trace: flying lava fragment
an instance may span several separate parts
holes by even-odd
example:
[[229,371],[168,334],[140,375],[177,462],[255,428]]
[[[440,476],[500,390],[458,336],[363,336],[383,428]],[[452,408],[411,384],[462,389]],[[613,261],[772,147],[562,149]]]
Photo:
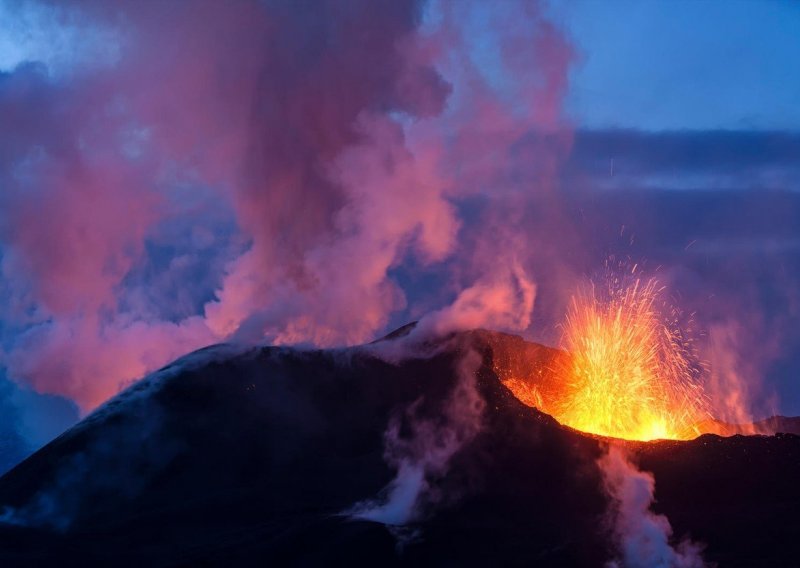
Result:
[[677,325],[659,310],[660,288],[656,279],[626,278],[609,278],[602,287],[592,285],[573,296],[562,329],[562,345],[568,356],[555,358],[549,369],[553,386],[547,394],[534,386],[512,379],[506,383],[519,399],[552,415],[563,424],[588,433],[629,440],[690,439],[702,433],[701,425],[709,419],[708,400],[698,376],[699,370],[688,341]]

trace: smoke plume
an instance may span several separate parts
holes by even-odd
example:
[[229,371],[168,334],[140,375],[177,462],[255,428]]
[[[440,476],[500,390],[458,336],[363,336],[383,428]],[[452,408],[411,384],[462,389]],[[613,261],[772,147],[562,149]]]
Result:
[[598,462],[612,506],[609,516],[615,540],[619,550],[619,557],[607,564],[609,568],[700,568],[707,566],[702,559],[700,546],[688,540],[672,543],[672,528],[667,518],[650,510],[654,501],[655,483],[653,475],[639,470],[629,459],[622,448],[612,444]]
[[[483,325],[523,331],[530,324],[538,249],[530,245],[531,210],[552,200],[555,172],[571,141],[560,111],[573,51],[536,2],[503,3],[490,9],[480,2],[355,1],[222,3],[205,0],[114,4],[93,0],[62,3],[28,0],[19,5],[18,36],[40,37],[24,26],[60,26],[61,55],[31,49],[33,60],[0,73],[0,185],[0,289],[9,300],[0,306],[2,361],[10,377],[43,392],[69,397],[86,413],[126,385],[186,351],[224,340],[329,346],[363,343],[396,321],[438,311],[442,328]],[[487,50],[473,49],[477,37]]]

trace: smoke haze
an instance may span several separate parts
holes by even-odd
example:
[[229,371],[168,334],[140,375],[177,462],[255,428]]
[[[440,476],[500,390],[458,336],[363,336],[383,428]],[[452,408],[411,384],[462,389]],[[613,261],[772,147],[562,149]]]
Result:
[[[226,339],[326,346],[358,343],[373,338],[401,310],[415,311],[394,272],[402,265],[436,269],[444,291],[432,299],[439,307],[458,296],[454,309],[468,314],[461,325],[526,328],[534,299],[524,252],[504,247],[519,236],[518,219],[501,219],[497,215],[525,197],[521,192],[551,185],[556,160],[548,149],[525,148],[524,137],[537,129],[560,130],[559,100],[565,88],[570,48],[534,3],[509,4],[487,21],[492,40],[504,58],[501,82],[484,76],[469,48],[471,26],[489,14],[477,3],[424,5],[413,2],[236,3],[172,2],[167,7],[133,3],[112,10],[105,2],[24,3],[30,13],[61,15],[76,31],[89,30],[114,40],[115,57],[58,74],[41,64],[26,64],[0,76],[0,120],[9,128],[0,148],[4,187],[1,225],[3,285],[12,300],[3,309],[8,374],[40,391],[69,397],[86,412],[135,379],[189,350]],[[478,196],[489,201],[469,242],[458,242],[464,223],[458,200]],[[521,296],[511,290],[516,282],[525,284]]]

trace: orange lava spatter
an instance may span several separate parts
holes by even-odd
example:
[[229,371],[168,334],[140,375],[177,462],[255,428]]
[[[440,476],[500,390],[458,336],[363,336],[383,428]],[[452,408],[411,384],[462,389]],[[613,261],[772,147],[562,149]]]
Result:
[[633,278],[626,282],[613,279],[601,293],[593,286],[573,297],[563,326],[562,345],[568,356],[556,358],[550,371],[558,387],[545,396],[534,385],[516,380],[507,381],[507,385],[520,400],[551,415],[563,424],[588,433],[630,440],[691,439],[702,433],[699,425],[709,419],[708,404],[689,350],[678,328],[665,318],[657,308],[660,290],[656,281]]

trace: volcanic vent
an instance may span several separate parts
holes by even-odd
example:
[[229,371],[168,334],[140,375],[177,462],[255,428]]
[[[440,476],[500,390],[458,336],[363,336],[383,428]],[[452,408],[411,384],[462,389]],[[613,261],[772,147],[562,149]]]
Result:
[[702,367],[693,351],[691,342],[678,326],[675,314],[661,306],[659,285],[655,279],[645,280],[631,276],[609,278],[603,286],[588,286],[573,297],[562,330],[562,344],[565,351],[553,355],[542,365],[526,365],[526,359],[538,361],[536,354],[524,352],[507,352],[496,361],[498,374],[503,382],[520,400],[553,416],[563,424],[584,432],[615,438],[645,441],[659,439],[689,440],[703,433],[720,431],[719,424],[711,418],[708,398],[699,379]]
[[[206,349],[144,379],[0,478],[0,562],[3,566],[55,564],[106,565],[111,557],[117,565],[176,565],[355,564],[598,566],[617,556],[617,546],[603,523],[611,504],[598,464],[606,442],[562,426],[550,417],[521,403],[498,379],[497,370],[530,380],[544,398],[555,385],[551,370],[565,361],[565,353],[499,333],[475,330],[414,343],[413,333],[363,346],[339,350],[309,350],[273,347]],[[626,442],[657,481],[658,513],[668,516],[676,539],[687,535],[706,546],[703,559],[725,566],[747,565],[756,555],[763,565],[789,566],[800,554],[795,512],[800,505],[800,437],[701,437],[693,441]],[[414,536],[398,553],[395,528],[346,514],[355,504],[374,499],[409,471],[419,472],[419,484],[403,531]],[[444,411],[464,384],[464,357],[477,363],[467,378],[481,401],[468,436],[447,437],[463,421]],[[432,463],[387,460],[387,450],[408,449],[412,458],[429,448],[417,435],[433,433],[435,468],[403,468]],[[459,444],[445,454],[436,450],[439,442]]]

